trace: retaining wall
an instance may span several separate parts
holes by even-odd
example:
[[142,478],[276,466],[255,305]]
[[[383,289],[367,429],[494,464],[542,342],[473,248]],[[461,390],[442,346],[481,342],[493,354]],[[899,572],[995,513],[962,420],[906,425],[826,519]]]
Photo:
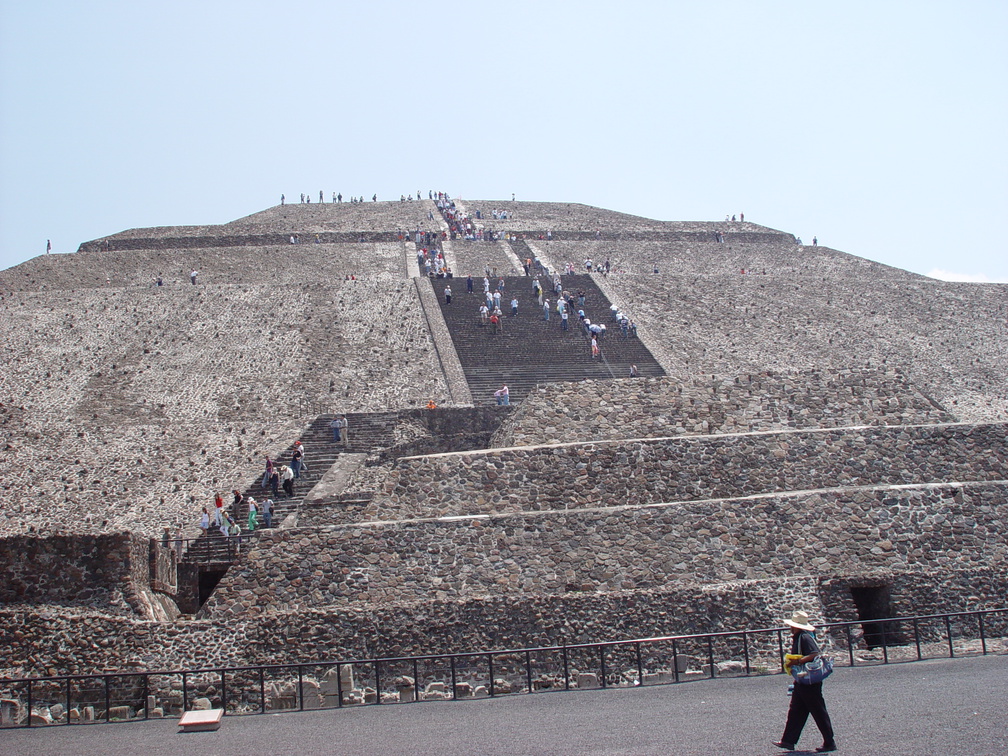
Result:
[[[0,670],[4,675],[78,673],[99,671],[188,668],[455,652],[707,632],[728,629],[778,626],[796,608],[804,608],[816,622],[858,619],[847,585],[858,580],[856,576],[821,578],[808,576],[727,583],[703,587],[684,586],[647,591],[575,592],[551,596],[488,597],[461,601],[429,600],[418,604],[346,607],[315,610],[270,612],[250,617],[156,623],[92,612],[39,610],[35,607],[0,608],[0,633],[6,640],[0,651]],[[1003,606],[1008,576],[1003,566],[951,570],[886,573],[892,587],[894,614],[918,613],[915,601],[925,591],[941,602],[940,612]],[[923,638],[941,641],[944,625],[922,625]],[[1008,632],[1003,620],[987,625],[989,634]],[[776,649],[765,649],[768,657],[776,659]]]
[[22,535],[0,538],[0,604],[58,605],[100,608],[106,612],[133,614],[156,619],[172,618],[171,600],[154,595],[153,588],[167,592],[174,588],[174,558],[171,551],[150,540],[131,534],[116,533],[112,534],[64,534],[45,537]]
[[814,369],[789,373],[763,372],[739,376],[699,377],[684,382],[666,377],[544,384],[531,393],[493,438],[494,447],[555,443],[561,441],[656,437],[678,434],[743,432],[789,428],[822,428],[867,425],[901,425],[950,422],[956,419],[916,390],[901,371],[883,366],[832,371]]
[[512,596],[662,588],[687,582],[701,584],[791,576],[996,565],[1008,555],[1008,536],[1002,526],[1008,514],[1008,484],[1002,483],[844,489],[796,494],[685,502],[668,505],[527,513],[497,517],[433,520],[273,532],[262,536],[229,571],[201,611],[204,616],[241,616],[273,608],[296,608],[490,596]]
[[363,518],[384,520],[655,503],[844,486],[1008,479],[1008,425],[950,425],[875,427],[668,438],[527,447],[399,459],[380,493],[363,513]]
[[607,295],[620,302],[648,340],[648,346],[669,376],[686,380],[697,375],[740,375],[773,367],[777,371],[856,365],[899,365],[915,385],[963,421],[1004,421],[1008,416],[1008,345],[1004,327],[1008,304],[1008,289],[1005,285],[949,283],[906,274],[903,280],[885,274],[873,263],[857,276],[858,266],[842,265],[831,271],[777,271],[779,275],[743,275],[738,272],[609,276],[601,284]]

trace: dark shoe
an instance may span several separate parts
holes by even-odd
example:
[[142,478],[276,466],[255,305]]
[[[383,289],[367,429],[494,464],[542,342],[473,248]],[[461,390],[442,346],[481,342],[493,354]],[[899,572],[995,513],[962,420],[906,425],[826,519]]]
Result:
[[779,742],[774,742],[773,745],[779,748],[786,750],[791,751],[795,750],[795,745],[781,741]]
[[832,752],[837,750],[837,746],[836,743],[829,743],[816,748],[815,750],[820,753],[825,752]]

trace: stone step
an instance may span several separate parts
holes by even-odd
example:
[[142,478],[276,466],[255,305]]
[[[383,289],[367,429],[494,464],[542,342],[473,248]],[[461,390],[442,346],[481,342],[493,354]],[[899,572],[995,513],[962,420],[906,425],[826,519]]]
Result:
[[[395,412],[381,413],[346,413],[350,443],[345,445],[335,442],[329,424],[336,415],[323,415],[318,417],[298,436],[305,448],[305,458],[308,469],[294,482],[294,496],[287,498],[281,484],[276,497],[268,490],[264,492],[261,485],[262,473],[241,491],[244,496],[261,502],[268,496],[274,503],[272,520],[274,528],[299,509],[310,492],[326,477],[330,470],[339,465],[343,456],[348,455],[355,459],[379,449],[393,445],[395,429],[399,420],[399,414]],[[210,533],[194,542],[183,556],[183,560],[204,563],[211,561],[232,562],[236,555],[234,545],[229,543],[211,523]],[[262,535],[264,522],[261,513],[258,518],[260,526],[256,531],[247,531],[248,507],[243,505],[240,512],[233,511],[233,501],[230,495],[225,497],[225,511],[230,512],[242,530],[242,540],[245,545]],[[293,443],[273,462],[290,466]]]
[[[505,314],[500,334],[482,324],[478,310],[483,301],[483,277],[474,277],[474,294],[467,294],[464,279],[452,279],[453,298],[449,305],[439,290],[439,305],[460,360],[475,404],[493,403],[492,393],[507,382],[512,402],[520,401],[538,383],[557,381],[576,381],[588,378],[628,378],[631,365],[636,365],[641,375],[664,375],[664,371],[640,340],[631,336],[623,336],[612,319],[609,301],[589,275],[563,276],[563,286],[573,294],[584,291],[586,317],[607,325],[607,334],[599,340],[602,359],[592,359],[590,340],[577,316],[575,307],[568,320],[568,330],[562,330],[560,317],[555,311],[555,294],[546,294],[551,304],[549,321],[531,291],[532,277],[505,276],[501,308]],[[513,295],[519,299],[518,316],[511,316],[510,302]],[[550,279],[540,278],[544,286],[551,286]],[[499,280],[493,280],[491,286],[496,287]]]

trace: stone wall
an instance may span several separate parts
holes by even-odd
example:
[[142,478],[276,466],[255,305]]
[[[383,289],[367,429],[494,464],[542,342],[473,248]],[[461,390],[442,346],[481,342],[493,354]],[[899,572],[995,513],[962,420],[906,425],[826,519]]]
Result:
[[[551,230],[555,239],[595,240],[597,231],[607,242],[632,240],[637,238],[670,239],[711,239],[716,229],[731,238],[758,238],[795,243],[792,235],[750,222],[663,221],[611,210],[575,203],[533,202],[501,200],[456,199],[456,204],[461,202],[473,223],[502,232],[516,232],[537,236]],[[496,221],[491,214],[494,209],[508,211],[510,218]],[[477,220],[475,216],[478,209],[482,214],[482,220]]]
[[[417,605],[392,605],[313,610],[268,612],[251,618],[201,619],[165,625],[91,613],[26,612],[23,608],[0,609],[0,629],[12,643],[0,650],[0,668],[9,674],[14,670],[77,672],[137,667],[146,669],[293,662],[479,650],[705,632],[731,627],[773,627],[797,605],[807,607],[814,617],[825,616],[818,600],[815,577],[729,584],[702,589],[694,587],[602,594],[575,592],[557,596],[492,597],[463,601],[430,600]],[[19,669],[17,660],[29,660]]]
[[[439,214],[433,202],[428,200],[401,202],[397,200],[359,203],[348,204],[346,192],[342,203],[332,204],[330,191],[325,203],[316,204],[317,194],[313,197],[312,203],[303,205],[296,201],[282,206],[278,205],[216,227],[225,233],[262,233],[269,232],[287,234],[299,232],[304,239],[305,235],[317,232],[396,231],[434,230],[438,228]],[[435,220],[428,219],[432,211]]]
[[149,542],[149,578],[151,588],[174,599],[177,595],[179,587],[178,572],[178,557],[176,549],[170,545],[163,544],[152,538]]
[[[585,258],[597,263],[611,262],[608,280],[617,281],[625,274],[655,277],[653,272],[656,266],[662,279],[690,276],[702,279],[723,275],[747,275],[763,280],[772,276],[790,279],[845,279],[869,286],[878,278],[910,282],[925,282],[929,280],[920,275],[828,248],[798,245],[793,236],[746,233],[717,228],[721,224],[710,224],[706,230],[690,234],[620,234],[599,240],[573,239],[563,233],[550,241],[535,239],[530,241],[553,268],[563,270],[567,263],[573,263],[579,272],[583,270]],[[713,239],[715,229],[725,234],[725,243],[717,243]]]
[[423,409],[406,410],[398,413],[397,438],[394,445],[382,449],[367,461],[368,466],[386,464],[404,456],[436,454],[462,450],[483,449],[489,447],[491,439],[502,423],[513,411],[514,407],[490,405],[475,407],[439,407],[433,410]]
[[224,578],[201,612],[208,616],[242,616],[272,608],[295,608],[461,598],[660,588],[684,582],[700,584],[790,576],[998,565],[1008,554],[1008,538],[1000,525],[1008,514],[1008,482],[939,485],[868,487],[635,507],[614,507],[475,518],[456,518],[264,533]]
[[732,433],[789,428],[821,428],[869,425],[903,425],[948,422],[956,419],[914,389],[901,371],[883,366],[832,371],[814,369],[784,373],[770,371],[731,377],[698,377],[684,381],[664,377],[622,380],[543,384],[528,396],[492,440],[495,447],[626,438],[642,438],[697,433]]
[[973,422],[1008,420],[1008,346],[1004,325],[1008,316],[1008,287],[1003,285],[955,284],[915,276],[903,279],[866,272],[863,276],[841,275],[839,270],[829,274],[800,276],[784,272],[752,275],[736,272],[671,275],[624,275],[595,278],[607,295],[623,305],[648,339],[650,349],[670,377],[686,382],[699,375],[741,375],[768,370],[845,369],[853,365],[899,366],[913,385],[958,418]]
[[290,203],[275,206],[220,225],[174,226],[135,228],[112,234],[83,244],[84,249],[102,248],[105,240],[110,240],[113,251],[117,248],[117,241],[129,241],[137,239],[160,240],[183,237],[228,237],[273,234],[287,241],[291,234],[301,234],[303,244],[313,241],[315,233],[366,233],[435,228],[437,223],[428,220],[428,212],[432,210],[438,215],[433,203],[428,201],[402,203],[389,201],[354,204],[347,202],[332,205],[330,195],[325,203],[317,204],[317,193],[310,204]]
[[[0,301],[24,307],[22,298],[26,292],[61,291],[63,299],[76,300],[87,297],[93,288],[111,293],[124,288],[132,289],[131,298],[141,303],[159,294],[162,298],[199,293],[202,287],[210,287],[215,296],[225,298],[233,293],[216,287],[231,286],[269,288],[291,286],[302,287],[310,281],[330,292],[348,276],[355,276],[360,283],[378,280],[388,283],[404,280],[402,268],[402,243],[343,243],[261,244],[242,247],[214,246],[191,248],[170,246],[73,255],[41,256],[0,272]],[[191,284],[190,273],[193,268],[198,272],[196,288]],[[155,286],[159,276],[162,280],[162,287]]]
[[99,608],[107,612],[133,614],[149,618],[165,619],[170,602],[154,596],[152,590],[170,588],[169,582],[161,580],[152,586],[152,565],[163,570],[160,575],[169,576],[173,570],[166,563],[173,558],[172,552],[145,538],[130,534],[72,534],[45,536],[22,535],[0,538],[0,573],[5,577],[0,583],[0,604],[58,605]]
[[[132,531],[158,538],[164,526],[195,528],[203,505],[211,503],[215,492],[241,488],[260,471],[262,454],[275,455],[287,447],[304,424],[296,412],[297,399],[327,397],[337,412],[368,411],[448,403],[448,391],[412,283],[381,272],[385,257],[380,247],[368,247],[375,260],[328,260],[323,250],[298,250],[296,259],[221,254],[205,272],[245,282],[154,287],[134,285],[136,276],[153,273],[150,255],[146,263],[121,256],[108,270],[116,283],[97,285],[88,276],[103,278],[105,268],[82,255],[55,278],[33,273],[35,289],[10,291],[26,272],[19,267],[0,274],[0,307],[6,326],[0,333],[0,486],[5,492],[0,505],[0,534],[68,530],[91,532]],[[356,266],[374,265],[375,276],[347,282],[343,272]],[[76,270],[84,279],[72,293],[54,287],[68,285]]]
[[[747,628],[777,627],[797,607],[806,609],[815,622],[858,619],[847,585],[859,578],[849,575],[842,577],[780,577],[759,581],[736,581],[701,587],[673,586],[648,591],[576,592],[545,596],[527,595],[475,598],[463,601],[429,599],[420,603],[355,606],[295,611],[271,611],[248,617],[178,621],[168,624],[76,610],[17,606],[0,608],[0,673],[10,677],[26,674],[90,673],[97,671],[171,669],[338,660],[602,641]],[[917,613],[916,601],[924,595],[942,611],[1003,607],[1008,575],[1003,566],[891,572],[894,614]],[[750,650],[774,664],[777,649],[754,641]],[[944,624],[921,627],[924,639],[943,640]],[[989,621],[988,635],[1008,634],[1008,620]],[[741,658],[740,647],[717,646],[718,658]],[[705,648],[680,644],[680,653],[704,654]]]
[[617,505],[635,505],[844,486],[1008,479],[1008,424],[990,425],[947,425],[870,427],[665,438],[520,447],[400,459],[365,514],[367,519],[395,519],[505,513]]

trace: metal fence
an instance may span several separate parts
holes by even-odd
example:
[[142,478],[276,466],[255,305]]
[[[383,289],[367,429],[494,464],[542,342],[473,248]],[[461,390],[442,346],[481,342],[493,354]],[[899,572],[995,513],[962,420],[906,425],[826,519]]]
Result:
[[[543,691],[673,684],[694,679],[782,672],[790,629],[765,628],[502,650],[199,669],[147,671],[0,680],[0,727],[21,727],[115,721],[177,715],[200,704],[223,708],[227,714],[260,713],[390,703],[487,697]],[[995,651],[1008,652],[1008,607],[993,609],[823,624],[816,629],[821,644],[838,666],[856,666],[990,653],[989,643],[997,638]]]

